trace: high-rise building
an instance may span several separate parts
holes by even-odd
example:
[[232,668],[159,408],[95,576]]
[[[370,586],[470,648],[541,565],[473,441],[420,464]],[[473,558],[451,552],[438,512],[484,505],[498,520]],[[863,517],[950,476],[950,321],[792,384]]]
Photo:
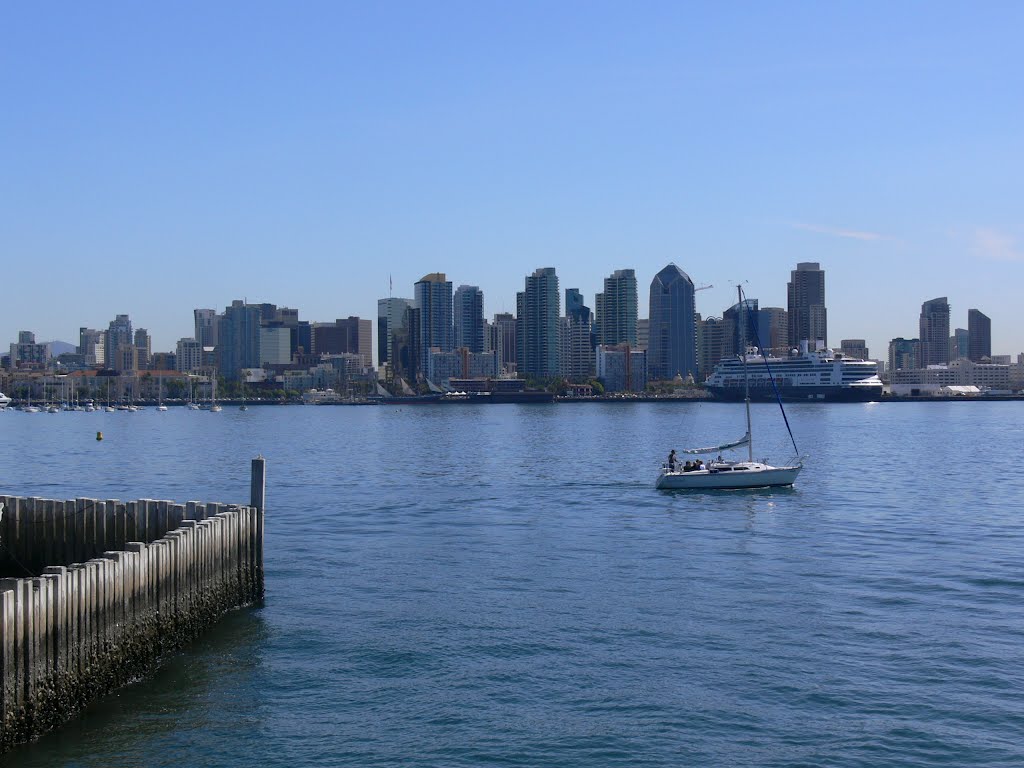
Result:
[[657,380],[673,379],[677,374],[683,377],[698,375],[695,297],[694,284],[690,277],[674,264],[669,264],[655,276],[651,283],[649,305],[649,333],[647,362],[650,378]]
[[403,326],[406,316],[406,309],[414,304],[412,299],[390,297],[385,299],[378,299],[378,364],[382,365],[390,360],[394,330]]
[[77,350],[78,354],[82,355],[87,366],[106,366],[105,343],[106,335],[103,331],[81,327],[79,334],[79,344]]
[[647,353],[641,350],[633,349],[627,343],[618,345],[599,345],[596,350],[596,375],[603,383],[606,392],[630,391],[641,392],[647,388]]
[[593,319],[591,309],[585,305],[583,296],[579,290],[575,288],[567,288],[565,291],[565,316],[573,319],[579,322],[584,322],[591,323]]
[[650,318],[638,318],[637,323],[637,348],[645,351],[648,349],[650,340]]
[[506,372],[515,372],[517,360],[517,320],[511,313],[496,313],[490,326],[491,336],[491,349],[498,353],[498,361],[500,368]]
[[10,344],[10,364],[12,368],[27,366],[34,367],[45,367],[50,357],[50,344],[37,344],[35,340],[35,333],[28,331],[19,331],[18,336],[18,342]]
[[484,349],[484,328],[483,293],[478,286],[461,285],[454,293],[453,307],[454,323],[454,347],[458,349],[463,348],[467,349],[472,353],[482,353]]
[[370,320],[351,316],[346,319],[338,319],[332,323],[314,323],[312,327],[312,352],[316,355],[356,354],[362,356],[362,364],[367,367],[372,366],[372,324]]
[[425,376],[429,349],[436,348],[443,352],[454,351],[454,337],[452,311],[452,283],[447,281],[444,273],[431,273],[423,277],[414,285],[414,299],[419,310],[419,335],[418,339],[420,368],[419,375]]
[[267,365],[288,365],[292,361],[291,344],[292,329],[286,326],[282,322],[277,321],[260,326],[259,333],[260,337],[259,346],[261,367]]
[[798,263],[796,270],[791,271],[791,279],[787,286],[788,302],[789,348],[799,348],[800,341],[807,340],[811,349],[815,348],[815,342],[819,340],[827,345],[827,316],[825,300],[825,273],[817,262]]
[[202,347],[216,347],[218,343],[218,327],[219,325],[216,310],[212,309],[194,309],[194,322],[195,332],[194,337]]
[[261,368],[259,344],[259,335],[262,318],[261,305],[247,303],[241,300],[234,300],[230,306],[226,307],[223,315],[218,316],[217,343],[216,347],[219,373],[227,380],[237,380],[243,368]]
[[841,351],[844,357],[860,360],[869,360],[869,352],[864,339],[845,339],[841,341]]
[[991,339],[991,319],[978,309],[968,309],[968,316],[968,356],[971,361],[981,362],[982,358],[992,358]]
[[767,318],[767,324],[768,328],[767,339],[762,339],[768,351],[775,356],[785,357],[791,348],[789,346],[788,311],[780,307],[768,307],[759,309],[762,318]]
[[698,321],[698,377],[694,380],[703,381],[710,376],[724,355],[725,339],[725,324],[721,318],[709,317]]
[[188,373],[199,372],[203,367],[203,346],[196,340],[192,338],[182,338],[177,342],[176,351],[176,369],[181,372]]
[[525,291],[517,294],[517,370],[521,375],[539,378],[549,378],[557,375],[559,366],[558,323],[560,304],[558,278],[554,268],[540,268],[525,279]]
[[138,352],[137,361],[139,369],[148,369],[150,366],[152,352],[151,347],[151,338],[146,329],[140,328],[135,330],[133,338],[133,342]]
[[589,320],[580,320],[578,315],[559,318],[559,338],[560,352],[559,369],[560,375],[572,380],[585,380],[594,375],[595,359],[595,348],[592,343],[592,328]]
[[749,347],[757,345],[762,337],[766,338],[769,332],[767,328],[768,319],[764,318],[763,324],[756,297],[743,300],[742,304],[738,302],[723,312],[723,357],[734,357],[740,355],[743,350],[744,342]]
[[596,311],[596,330],[598,343],[607,345],[628,344],[634,348],[637,344],[636,327],[638,316],[637,283],[634,270],[630,269],[615,270],[609,277],[604,279],[604,291],[596,295],[595,307]]
[[109,323],[104,342],[108,367],[112,367],[117,370],[124,370],[118,367],[124,363],[124,359],[117,360],[118,350],[123,346],[134,346],[134,336],[131,322],[127,314],[116,315],[114,320]]
[[949,330],[950,308],[946,296],[923,302],[920,316],[919,329],[919,367],[924,368],[930,365],[949,364]]
[[960,328],[956,328],[950,337],[949,342],[949,353],[950,361],[968,357],[969,353],[969,333],[968,329]]
[[897,370],[911,369],[918,367],[919,351],[919,339],[906,339],[902,337],[898,337],[891,340],[889,344],[889,354],[888,369],[890,373]]

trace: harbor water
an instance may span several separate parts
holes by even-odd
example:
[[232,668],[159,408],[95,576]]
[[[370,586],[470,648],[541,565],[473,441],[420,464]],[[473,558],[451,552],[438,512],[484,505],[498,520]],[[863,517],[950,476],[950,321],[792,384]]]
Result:
[[[657,469],[670,450],[736,439],[744,430],[741,405],[690,402],[514,406],[228,407],[222,412],[0,413],[0,492],[45,497],[248,501],[250,457],[267,457],[266,603],[231,614],[189,649],[167,659],[156,673],[98,702],[63,728],[0,757],[0,765],[20,768],[143,766],[934,766],[1018,766],[1024,764],[1024,475],[1021,471],[1024,405],[1013,402],[796,405],[786,410],[807,466],[793,490],[671,494],[653,490]],[[792,452],[777,407],[754,405],[754,458],[788,459]]]

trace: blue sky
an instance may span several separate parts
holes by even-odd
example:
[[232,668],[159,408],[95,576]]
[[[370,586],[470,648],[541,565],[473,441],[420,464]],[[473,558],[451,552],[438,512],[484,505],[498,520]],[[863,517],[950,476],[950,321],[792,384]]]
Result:
[[410,296],[413,282],[427,272],[444,271],[453,282],[481,285],[487,314],[513,309],[525,275],[540,266],[556,266],[563,287],[579,287],[590,301],[612,269],[636,269],[643,317],[652,276],[670,260],[711,289],[698,293],[698,311],[718,315],[731,301],[737,279],[765,306],[785,306],[786,280],[798,261],[819,261],[827,273],[830,342],[862,336],[879,357],[891,336],[916,336],[921,301],[945,294],[953,307],[951,326],[964,326],[970,306],[991,315],[994,353],[1024,352],[1024,330],[1016,310],[1024,269],[1024,48],[1022,3],[315,3],[9,4],[2,10],[0,174],[0,343],[12,341],[19,329],[34,330],[40,340],[76,340],[78,326],[103,327],[119,312],[150,331],[157,351],[192,333],[192,307],[222,308],[236,297],[297,307],[305,320],[373,316],[392,276],[395,296]]

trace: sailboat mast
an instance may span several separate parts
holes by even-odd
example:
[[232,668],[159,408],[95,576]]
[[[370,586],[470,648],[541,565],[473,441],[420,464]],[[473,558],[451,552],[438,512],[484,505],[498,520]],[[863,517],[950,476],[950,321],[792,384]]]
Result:
[[749,462],[753,463],[749,384],[747,365],[747,346],[746,333],[748,318],[747,310],[741,286],[737,284],[738,298],[740,305],[741,347],[743,366],[744,384],[748,453]]

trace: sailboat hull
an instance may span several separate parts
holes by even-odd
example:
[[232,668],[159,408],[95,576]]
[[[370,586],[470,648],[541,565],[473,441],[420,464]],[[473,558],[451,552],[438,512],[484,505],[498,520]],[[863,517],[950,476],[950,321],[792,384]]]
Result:
[[792,486],[803,466],[775,467],[755,462],[739,462],[724,464],[712,464],[709,469],[686,472],[681,470],[671,471],[664,469],[657,479],[656,488],[662,490],[727,490]]

